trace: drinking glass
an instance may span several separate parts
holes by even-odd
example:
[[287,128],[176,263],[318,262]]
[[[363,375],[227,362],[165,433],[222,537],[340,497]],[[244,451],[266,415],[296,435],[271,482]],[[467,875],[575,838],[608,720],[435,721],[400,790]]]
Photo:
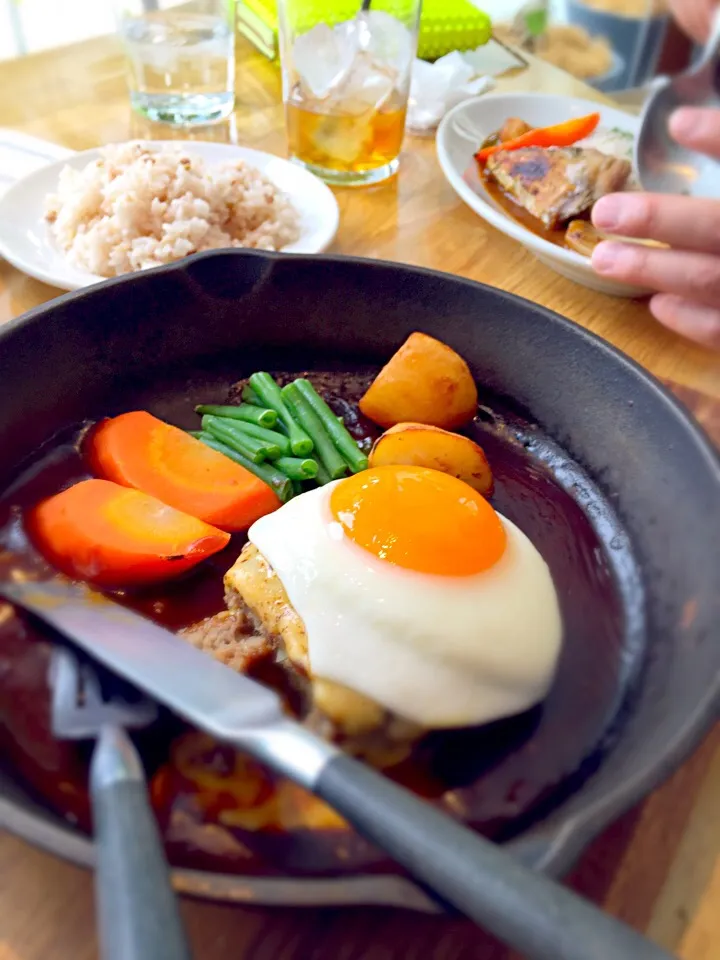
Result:
[[227,117],[234,108],[235,40],[235,0],[116,0],[116,21],[127,55],[131,105],[134,110],[154,121],[180,125],[204,124]]
[[280,37],[283,89],[290,157],[328,182],[341,185],[360,185],[382,181],[396,172],[403,138],[412,64],[415,56],[421,0],[349,0],[279,0]]

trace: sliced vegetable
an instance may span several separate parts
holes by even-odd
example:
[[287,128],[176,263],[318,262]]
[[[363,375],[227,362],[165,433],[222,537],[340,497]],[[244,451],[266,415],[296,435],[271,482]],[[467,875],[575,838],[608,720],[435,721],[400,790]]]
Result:
[[179,510],[226,530],[234,531],[245,530],[258,518],[276,509],[280,505],[277,497],[270,488],[242,465],[230,462],[185,432],[158,419],[144,411],[135,411],[101,422],[90,435],[87,450],[94,472],[104,478],[142,491]]
[[359,403],[360,409],[365,416],[386,428],[402,422],[414,422],[432,425],[450,430],[460,426],[472,419],[477,409],[477,388],[467,365],[457,353],[444,343],[417,331],[411,335],[379,373]]
[[282,388],[282,398],[293,417],[301,426],[305,432],[311,439],[317,459],[323,464],[331,479],[337,479],[347,474],[347,466],[345,460],[336,448],[322,423],[300,392],[295,383],[291,383]]
[[488,157],[499,150],[513,151],[525,147],[567,147],[589,136],[596,128],[600,119],[600,114],[596,112],[579,118],[575,118],[556,125],[530,130],[511,140],[482,148],[475,154],[475,159],[479,162],[485,162]]
[[279,454],[268,454],[268,459],[276,459],[277,456],[291,456],[291,449],[289,440],[285,434],[280,433],[276,430],[270,430],[247,422],[239,421],[232,421],[234,426],[246,435],[261,441],[265,444],[266,449],[270,449],[274,447],[278,448]]
[[400,423],[389,429],[375,442],[370,455],[369,462],[371,467],[391,465],[409,465],[426,467],[450,474],[464,481],[485,496],[489,496],[493,487],[493,476],[483,450],[467,437],[432,426],[416,423]]
[[291,482],[287,476],[270,463],[264,463],[256,464],[209,433],[201,432],[198,439],[206,446],[246,469],[270,488],[277,498],[284,503],[291,498],[293,492]]
[[333,443],[354,474],[368,468],[368,458],[360,449],[357,443],[344,426],[343,420],[336,415],[307,379],[301,378],[294,381],[295,386],[314,412],[329,435]]
[[566,243],[569,248],[584,256],[590,257],[595,247],[605,238],[591,223],[581,220],[572,220],[566,229],[565,238]]
[[281,457],[275,461],[274,465],[289,478],[294,481],[303,481],[316,478],[318,474],[318,463],[312,458],[307,459],[287,457]]
[[256,464],[280,456],[280,447],[274,444],[268,444],[245,433],[235,421],[210,415],[204,415],[201,422],[203,431],[208,432],[224,443],[242,454]]
[[611,239],[626,243],[658,248],[668,248],[668,245],[657,241],[613,235],[597,230],[590,222],[582,220],[571,220],[567,227],[565,235],[566,246],[583,256],[591,257],[594,249],[601,241]]
[[205,404],[196,406],[195,411],[202,415],[212,415],[250,423],[262,427],[271,428],[276,425],[278,416],[275,410],[247,404],[233,405],[209,405]]
[[307,434],[293,418],[287,408],[280,389],[271,376],[264,372],[253,373],[249,380],[250,386],[264,405],[276,411],[280,420],[286,427],[291,446],[292,453],[296,456],[308,456],[313,450],[313,442]]
[[173,577],[186,571],[226,546],[230,538],[229,534],[139,491],[106,480],[90,479],[79,483],[41,502],[26,517],[28,532],[38,547],[52,564],[68,575],[109,587],[133,586]]
[[[520,118],[515,117],[511,117],[506,120],[501,128],[495,135],[495,142],[505,143],[515,139],[529,132],[533,129],[528,123]],[[495,144],[488,143],[484,143],[483,146],[490,146]]]

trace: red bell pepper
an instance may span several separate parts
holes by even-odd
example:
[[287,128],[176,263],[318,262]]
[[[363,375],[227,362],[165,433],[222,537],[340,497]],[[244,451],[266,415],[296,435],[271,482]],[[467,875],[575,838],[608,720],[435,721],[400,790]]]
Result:
[[489,156],[500,150],[512,151],[525,147],[567,147],[588,136],[595,130],[598,125],[600,117],[599,113],[593,113],[579,118],[575,118],[553,126],[533,129],[514,139],[481,149],[475,155],[475,159],[483,164]]

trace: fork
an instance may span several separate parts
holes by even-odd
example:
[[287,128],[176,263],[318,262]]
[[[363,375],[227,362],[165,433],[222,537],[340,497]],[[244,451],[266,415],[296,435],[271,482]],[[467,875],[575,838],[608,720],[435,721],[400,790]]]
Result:
[[104,960],[190,960],[190,954],[155,819],[150,807],[142,763],[125,729],[142,728],[156,720],[157,705],[142,697],[106,696],[94,667],[78,658],[67,648],[55,647],[50,667],[52,733],[63,739],[97,739],[90,766],[90,792],[94,825],[96,859],[95,888],[101,950]]

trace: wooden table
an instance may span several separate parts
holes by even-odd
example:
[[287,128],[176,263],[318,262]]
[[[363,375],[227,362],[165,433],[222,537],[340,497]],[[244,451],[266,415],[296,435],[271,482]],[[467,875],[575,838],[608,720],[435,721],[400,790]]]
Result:
[[[557,310],[614,343],[670,385],[720,441],[720,358],[658,327],[642,303],[607,298],[569,282],[534,260],[523,248],[485,224],[456,198],[441,176],[431,139],[408,138],[399,177],[387,184],[359,191],[338,191],[342,222],[334,250],[439,268],[500,286]],[[688,960],[718,960],[720,949],[720,730],[716,730],[677,774],[643,804],[626,815],[593,844],[569,879],[573,886]],[[509,960],[508,952],[463,921],[409,915],[387,910],[321,911],[266,910],[187,902],[184,911],[199,960]],[[113,39],[102,39],[0,65],[0,123],[78,149],[135,136],[168,137],[168,129],[154,129],[130,114],[124,81],[122,57]],[[96,956],[91,881],[87,874],[7,837],[0,839],[0,960],[87,960]],[[278,70],[241,42],[237,81],[238,107],[232,121],[198,132],[197,138],[236,141],[282,154],[285,150]],[[24,276],[0,260],[0,322],[55,296],[58,291]],[[553,68],[534,63],[525,72],[503,79],[500,87],[595,96],[589,89]]]

